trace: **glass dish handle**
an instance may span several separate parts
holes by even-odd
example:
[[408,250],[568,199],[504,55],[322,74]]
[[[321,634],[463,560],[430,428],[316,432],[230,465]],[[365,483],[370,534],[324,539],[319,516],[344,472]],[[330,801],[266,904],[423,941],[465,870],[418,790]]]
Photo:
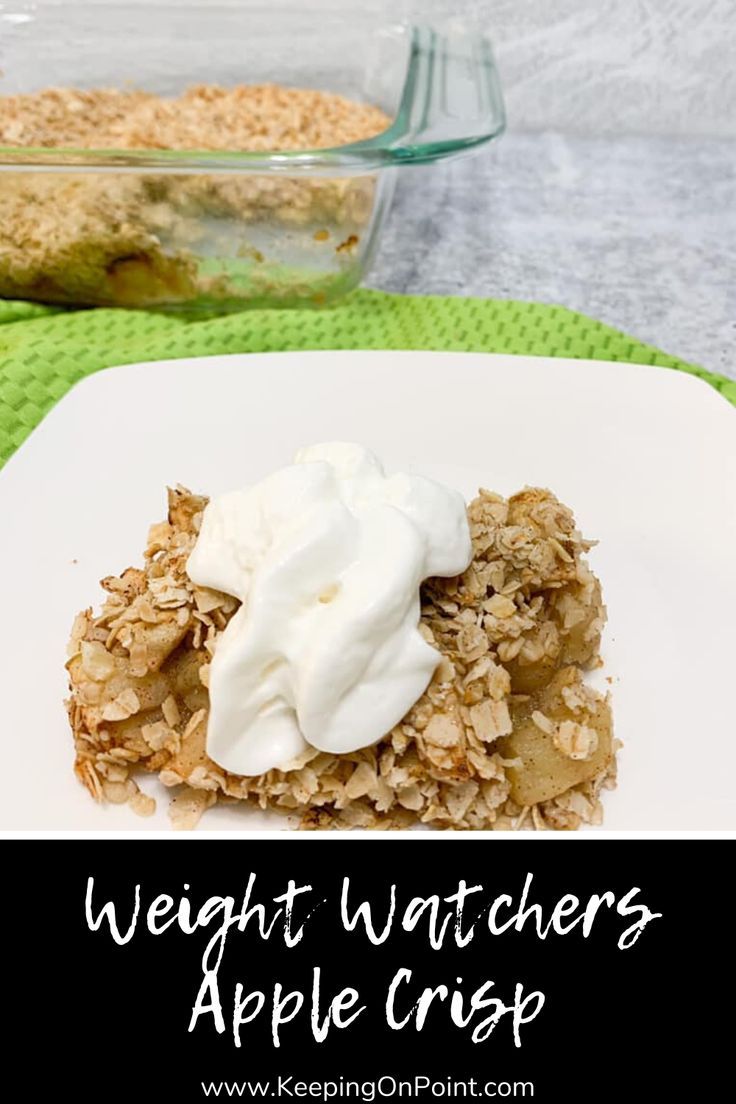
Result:
[[389,131],[366,143],[360,143],[364,148],[374,143],[389,151],[393,161],[420,163],[464,152],[497,137],[505,128],[505,113],[502,94],[490,43],[484,36],[464,30],[439,31],[428,26],[416,26],[412,30],[408,71],[396,119]]

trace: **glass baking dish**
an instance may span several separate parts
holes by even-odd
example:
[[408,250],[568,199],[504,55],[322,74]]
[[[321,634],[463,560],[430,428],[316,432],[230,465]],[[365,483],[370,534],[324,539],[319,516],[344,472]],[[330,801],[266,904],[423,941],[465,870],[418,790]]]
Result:
[[432,16],[432,25],[413,19],[410,6],[365,2],[355,8],[331,2],[218,5],[204,4],[49,2],[0,4],[0,96],[49,88],[135,88],[165,97],[198,83],[225,85],[272,83],[331,92],[382,108],[392,122],[378,137],[330,148],[270,152],[32,148],[0,144],[0,296],[65,304],[238,310],[245,306],[325,305],[359,283],[368,267],[386,217],[398,168],[466,153],[502,133],[504,122],[503,101],[489,41],[465,21]]

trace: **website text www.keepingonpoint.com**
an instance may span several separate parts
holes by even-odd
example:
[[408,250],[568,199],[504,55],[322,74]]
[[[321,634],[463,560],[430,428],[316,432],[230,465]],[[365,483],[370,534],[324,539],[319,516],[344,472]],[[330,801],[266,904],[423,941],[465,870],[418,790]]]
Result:
[[437,1078],[419,1075],[404,1080],[387,1074],[373,1080],[353,1080],[341,1077],[330,1080],[306,1080],[290,1075],[267,1081],[200,1082],[203,1097],[217,1099],[309,1099],[322,1101],[349,1099],[370,1103],[376,1100],[396,1098],[413,1099],[530,1099],[534,1097],[534,1083],[530,1081],[502,1081],[484,1080],[472,1077],[463,1079]]

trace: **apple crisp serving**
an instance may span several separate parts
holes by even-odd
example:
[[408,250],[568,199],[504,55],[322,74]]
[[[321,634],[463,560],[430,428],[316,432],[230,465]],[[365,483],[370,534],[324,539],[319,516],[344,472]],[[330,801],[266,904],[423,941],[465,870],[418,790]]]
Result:
[[404,828],[420,823],[432,828],[467,829],[574,828],[602,822],[601,790],[615,785],[615,750],[609,701],[586,685],[583,672],[600,664],[599,649],[605,615],[600,586],[583,556],[593,545],[578,533],[571,511],[548,490],[529,488],[507,499],[483,489],[467,509],[474,557],[461,577],[429,580],[422,587],[420,632],[442,655],[430,686],[399,724],[374,746],[338,756],[311,748],[289,765],[252,778],[229,774],[207,757],[208,671],[219,637],[240,604],[235,598],[194,585],[185,573],[207,500],[180,487],[169,491],[167,520],[150,528],[144,566],[102,580],[107,596],[98,615],[89,609],[76,616],[69,648],[69,715],[75,743],[77,775],[97,801],[126,803],[143,816],[154,812],[154,799],[141,791],[135,777],[149,771],[174,792],[169,812],[174,827],[191,828],[214,803],[240,801],[297,816],[303,828]]

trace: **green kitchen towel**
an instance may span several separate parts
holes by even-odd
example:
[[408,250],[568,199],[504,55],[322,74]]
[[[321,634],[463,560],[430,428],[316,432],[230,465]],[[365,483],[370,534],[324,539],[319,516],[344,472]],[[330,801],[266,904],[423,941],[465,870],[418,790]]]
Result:
[[13,453],[43,417],[77,380],[102,368],[123,363],[229,353],[319,349],[403,349],[468,351],[569,357],[643,363],[691,372],[706,380],[736,405],[736,383],[670,356],[601,323],[561,307],[517,301],[431,296],[405,296],[360,289],[329,310],[252,310],[213,316],[112,309],[72,310],[14,301],[0,301],[0,466]]

